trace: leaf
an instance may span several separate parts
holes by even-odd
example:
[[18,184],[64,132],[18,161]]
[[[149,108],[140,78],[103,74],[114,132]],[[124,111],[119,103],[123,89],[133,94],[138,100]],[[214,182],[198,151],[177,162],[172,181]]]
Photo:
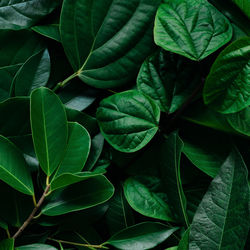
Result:
[[113,245],[115,248],[122,249],[138,250],[149,249],[153,248],[159,244],[164,241],[179,228],[171,228],[167,227],[163,224],[155,222],[145,222],[130,227],[119,232],[110,238],[105,244]]
[[52,193],[48,204],[45,205],[42,209],[42,213],[49,216],[54,216],[64,214],[71,212],[77,211],[96,206],[103,203],[111,198],[114,192],[114,189],[111,183],[103,176],[98,176],[78,183],[70,186],[62,190],[57,191]]
[[174,132],[167,137],[163,139],[160,150],[160,154],[159,158],[160,164],[161,177],[165,187],[165,192],[167,193],[168,201],[169,206],[173,214],[177,216],[176,220],[186,224],[187,228],[189,226],[189,222],[188,217],[186,211],[186,198],[182,187],[180,171],[180,165],[181,153],[184,145],[177,133],[178,132]]
[[219,173],[211,183],[197,210],[192,223],[190,231],[189,249],[192,250],[208,248],[212,250],[215,249],[243,249],[247,236],[249,228],[249,188],[247,178],[247,169],[243,160],[238,151],[234,149],[222,166]]
[[198,61],[203,59],[227,43],[232,38],[232,28],[229,21],[212,5],[205,0],[164,0],[157,12],[154,31],[154,36],[156,44],[164,49],[181,55],[193,60],[197,60]]
[[189,238],[190,228],[188,228],[183,235],[179,243],[177,250],[188,250],[189,242]]
[[56,250],[58,249],[54,247],[46,244],[35,243],[37,244],[33,244],[22,246],[17,247],[14,249],[19,250]]
[[167,112],[172,113],[179,109],[187,99],[192,93],[198,84],[200,80],[200,76],[196,68],[198,66],[197,63],[186,60],[177,55],[168,53],[162,50],[155,54],[154,54],[145,60],[141,67],[139,74],[137,78],[137,87],[139,91],[149,96],[157,102],[163,112]]
[[230,114],[227,115],[227,120],[232,127],[237,131],[242,134],[249,136],[250,136],[250,106],[248,106],[248,107],[236,113]]
[[160,110],[157,104],[151,99],[136,91],[132,90],[113,95],[105,99],[101,102],[96,114],[100,127],[102,133],[105,139],[116,149],[123,152],[134,152],[141,149],[143,147],[151,140],[157,131],[160,117]]
[[124,194],[130,206],[136,211],[145,216],[147,216],[153,218],[160,219],[166,221],[175,221],[173,217],[169,207],[163,199],[156,193],[150,190],[143,184],[136,179],[131,177],[125,181],[124,186]]
[[6,0],[2,0],[0,4],[0,23],[1,29],[11,29],[16,30],[23,29],[27,28],[31,26],[39,20],[46,15],[50,13],[57,7],[60,2],[59,0],[52,1],[48,0],[14,0],[10,1]]
[[134,0],[130,1],[122,0],[123,1],[111,0],[106,1],[100,0],[65,0],[62,9],[60,24],[60,30],[62,42],[66,54],[74,70],[83,82],[98,88],[107,88],[116,87],[130,82],[138,71],[139,67],[144,60],[153,50],[154,46],[153,42],[152,29],[155,14],[161,0]]
[[203,91],[203,98],[206,105],[208,105],[217,111],[225,114],[238,112],[250,105],[250,73],[249,75],[250,67],[250,38],[246,37],[236,41],[231,44],[221,52],[212,66],[209,74],[206,80],[205,85]]
[[250,8],[249,1],[247,0],[232,0],[243,12],[249,19],[250,17]]
[[59,28],[59,24],[49,24],[47,25],[43,25],[33,26],[31,29],[39,34],[43,35],[44,36],[52,39],[56,41],[61,42],[61,40]]
[[14,144],[10,142],[6,137],[0,136],[0,179],[2,180],[12,187],[21,192],[28,195],[32,195],[34,194],[34,190],[31,176],[27,165],[24,159],[22,154]]
[[0,250],[14,250],[14,239],[10,238],[11,239],[6,239],[1,241],[0,244]]
[[16,96],[29,96],[31,92],[35,89],[46,85],[49,79],[50,73],[50,59],[49,54],[47,49],[46,49],[30,57],[21,67],[18,71],[13,80],[12,84],[13,92],[14,92]]
[[67,173],[75,173],[80,172],[83,168],[87,160],[90,149],[90,138],[89,134],[85,128],[79,124],[75,122],[69,122],[68,125],[68,140],[65,152],[61,162],[58,168],[57,169],[53,179],[55,179],[61,175]]
[[67,124],[66,113],[62,104],[59,98],[50,90],[46,88],[41,87],[33,91],[31,95],[31,120],[32,136],[34,144],[36,154],[42,169],[49,176],[53,173],[60,163],[64,154],[66,148],[68,135],[68,129]]

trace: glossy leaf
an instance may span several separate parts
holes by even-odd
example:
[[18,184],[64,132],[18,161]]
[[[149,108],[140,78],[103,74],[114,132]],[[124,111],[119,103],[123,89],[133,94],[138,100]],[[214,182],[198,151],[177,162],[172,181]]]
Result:
[[81,210],[95,206],[103,203],[111,198],[114,192],[114,189],[111,183],[103,176],[96,176],[98,177],[88,179],[86,180],[70,186],[62,190],[56,191],[58,192],[53,192],[49,201],[42,209],[42,213],[49,216],[54,216],[68,213]]
[[97,112],[97,117],[101,131],[105,139],[116,149],[123,152],[134,152],[145,146],[153,137],[157,131],[160,117],[160,110],[157,104],[151,99],[136,91],[126,91],[112,96],[105,99],[101,102]]
[[249,187],[247,179],[247,169],[243,160],[238,151],[235,148],[222,166],[220,171],[213,181],[212,181],[208,190],[202,200],[197,210],[191,225],[189,249],[192,250],[197,248],[202,249],[206,248],[213,249],[243,249],[247,236],[249,228]]
[[[221,52],[214,63],[206,80],[203,93],[204,102],[211,107],[217,111],[225,114],[238,112],[250,105],[250,73],[249,75],[250,67],[250,38],[243,38],[234,42]],[[231,72],[227,74],[224,72]]]
[[134,178],[130,178],[125,181],[124,186],[124,193],[127,200],[129,204],[133,209],[142,214],[149,217],[159,219],[166,221],[175,221],[173,217],[169,207],[166,203],[160,196],[160,195],[150,190],[143,184],[136,179]]
[[0,4],[0,25],[1,29],[10,29],[17,30],[27,28],[31,26],[43,17],[53,11],[60,1],[58,0],[53,1],[47,0],[14,0],[10,1],[6,0],[2,0]]
[[0,179],[2,180],[15,189],[25,194],[32,195],[34,194],[34,192],[32,180],[28,167],[24,159],[22,154],[17,147],[6,138],[2,136],[0,136]]
[[139,68],[140,65],[144,60],[152,51],[154,47],[152,33],[152,28],[155,14],[161,0],[135,0],[131,1],[121,0],[123,1],[111,0],[106,1],[100,0],[66,0],[63,5],[60,23],[60,30],[62,42],[67,56],[74,70],[82,81],[90,85],[99,88],[107,88],[120,86],[131,81]]
[[205,0],[164,0],[157,12],[154,33],[155,43],[164,49],[181,55],[193,60],[202,60],[215,51],[227,43],[232,38],[232,28],[230,22],[213,6]]
[[31,119],[32,135],[34,143],[35,151],[42,169],[49,177],[59,165],[61,161],[65,151],[67,143],[68,134],[68,130],[66,117],[66,113],[62,104],[57,96],[50,90],[46,88],[40,88],[33,91],[31,95]]
[[151,249],[155,247],[159,244],[164,241],[175,232],[179,228],[170,228],[160,223],[152,222],[145,222],[133,226],[123,230],[119,232],[113,236],[105,243],[113,246],[118,249],[141,250],[147,249]]
[[32,27],[32,30],[46,37],[50,38],[59,42],[61,41],[60,33],[59,28],[59,24],[51,24],[49,25],[41,25]]
[[16,96],[29,96],[31,92],[35,89],[46,85],[48,81],[50,74],[50,59],[49,54],[47,49],[45,50],[40,52],[32,56],[24,63],[15,76],[12,83],[12,87],[14,92]]
[[5,239],[7,240],[0,241],[0,250],[14,250],[14,239]]
[[21,246],[14,248],[17,250],[56,250],[58,249],[54,247],[46,244],[35,243],[37,244],[33,244]]

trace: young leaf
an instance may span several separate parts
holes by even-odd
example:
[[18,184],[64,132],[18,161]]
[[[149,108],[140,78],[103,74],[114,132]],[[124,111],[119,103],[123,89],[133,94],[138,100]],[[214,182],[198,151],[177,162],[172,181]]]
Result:
[[250,105],[250,39],[248,36],[247,38],[243,38],[236,41],[231,44],[221,52],[214,63],[206,80],[203,92],[204,103],[210,106],[217,111],[225,114],[238,112]]
[[59,98],[50,90],[42,87],[33,91],[31,95],[31,118],[32,136],[34,143],[35,151],[41,167],[45,173],[49,176],[53,173],[60,163],[64,155],[67,143],[68,133],[68,128],[67,124],[66,113],[62,104]]
[[189,222],[188,217],[186,211],[186,198],[182,187],[180,171],[180,165],[181,153],[184,145],[177,133],[178,132],[174,132],[167,137],[163,139],[163,143],[161,144],[160,153],[160,157],[159,159],[161,168],[160,169],[161,173],[161,177],[165,187],[165,191],[167,194],[170,209],[172,210],[172,213],[178,216],[176,220],[186,224],[187,228],[189,226]]
[[173,217],[169,207],[166,203],[157,193],[153,192],[146,187],[148,186],[146,186],[134,178],[130,178],[125,181],[124,186],[124,193],[127,200],[130,206],[139,213],[152,218],[160,219],[166,221],[175,221]]
[[45,86],[48,81],[50,74],[50,59],[49,54],[47,49],[46,49],[32,56],[24,63],[15,76],[12,83],[12,89],[13,89],[16,96],[29,96],[32,91],[33,90],[39,87]]
[[164,49],[184,56],[193,60],[202,60],[228,42],[232,36],[232,28],[230,23],[225,16],[219,12],[216,8],[205,0],[164,0],[157,12],[155,24],[154,35],[156,44]]
[[203,249],[243,249],[245,244],[249,228],[249,187],[247,177],[247,169],[243,160],[239,152],[235,148],[222,166],[219,173],[211,183],[209,188],[202,200],[191,223],[189,248],[190,250]]
[[114,192],[114,187],[104,176],[100,175],[93,178],[88,179],[78,183],[70,186],[62,190],[59,190],[53,193],[52,194],[48,203],[42,209],[42,213],[49,216],[53,216],[60,215],[72,212],[77,211],[96,206],[105,202],[111,198]]
[[90,85],[99,88],[105,88],[116,87],[131,81],[136,73],[139,67],[144,60],[152,51],[154,47],[152,33],[152,26],[155,14],[161,0],[134,0],[130,1],[124,0],[119,1],[115,0],[65,0],[62,9],[60,24],[60,30],[62,42],[64,48],[67,56],[74,70],[82,81]]
[[130,227],[119,232],[113,236],[105,243],[113,246],[118,249],[142,250],[147,249],[151,249],[155,247],[164,241],[175,232],[179,228],[171,228],[167,227],[163,224],[154,222],[145,222]]
[[1,29],[11,29],[16,30],[23,29],[27,28],[31,26],[39,20],[46,15],[50,13],[57,7],[60,2],[59,0],[49,1],[51,0],[15,0],[9,1],[4,0],[0,2],[0,23]]
[[34,194],[34,190],[31,176],[29,171],[28,166],[25,161],[22,154],[16,146],[6,138],[2,136],[0,136],[0,179],[2,180],[15,189],[23,193],[28,195],[32,195]]
[[14,250],[14,239],[10,238],[11,239],[7,239],[0,242],[0,250]]
[[33,244],[21,246],[14,248],[17,250],[56,250],[58,249],[54,247],[46,244],[42,244],[38,243],[37,244]]
[[145,146],[153,137],[157,131],[160,117],[160,107],[151,99],[136,91],[131,90],[113,95],[105,99],[101,102],[96,114],[100,127],[102,133],[105,139],[116,149],[123,152],[134,152],[139,150]]

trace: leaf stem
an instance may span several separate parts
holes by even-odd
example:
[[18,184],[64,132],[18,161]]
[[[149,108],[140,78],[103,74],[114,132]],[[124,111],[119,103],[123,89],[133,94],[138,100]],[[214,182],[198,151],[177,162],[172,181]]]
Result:
[[32,196],[34,206],[36,207],[37,205],[35,194]]
[[78,246],[89,247],[101,249],[109,249],[109,248],[102,245],[97,245],[85,244],[74,242],[69,241],[61,240],[50,238],[47,239],[53,241],[54,241],[58,243],[62,243],[72,245]]
[[78,71],[76,72],[75,72],[64,80],[58,83],[52,90],[54,92],[60,88],[66,87],[65,86],[66,84],[73,79],[79,75],[79,71]]
[[9,239],[10,237],[11,239],[10,233],[8,228],[6,229],[6,233]]
[[46,195],[49,191],[50,187],[50,183],[49,185],[47,185],[45,190],[43,194],[35,207],[29,216],[23,224],[14,235],[12,238],[15,239],[21,234],[30,223],[34,217],[37,211],[40,207],[44,201],[46,197]]

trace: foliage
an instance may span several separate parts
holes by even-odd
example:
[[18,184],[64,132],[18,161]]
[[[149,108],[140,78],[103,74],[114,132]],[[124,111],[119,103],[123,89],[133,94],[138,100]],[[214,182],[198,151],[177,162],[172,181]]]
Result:
[[55,0],[1,0],[0,5],[0,237],[0,250],[29,249],[49,250],[56,249],[114,249],[137,250],[150,249],[189,250],[220,250],[225,249],[240,250],[247,247],[250,223],[248,167],[250,163],[250,31],[249,27],[250,5],[247,0]]

